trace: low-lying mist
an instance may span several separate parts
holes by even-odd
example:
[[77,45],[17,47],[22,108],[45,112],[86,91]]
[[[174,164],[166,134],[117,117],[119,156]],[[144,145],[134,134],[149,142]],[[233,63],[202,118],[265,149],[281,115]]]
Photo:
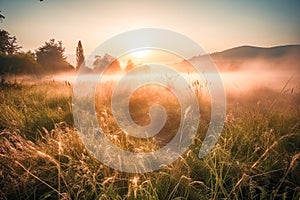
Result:
[[[222,58],[212,56],[212,60],[216,65],[219,71],[226,93],[232,95],[247,95],[247,93],[261,88],[269,90],[274,90],[274,92],[296,93],[300,93],[300,60],[294,52],[278,57],[263,57],[263,56],[251,58],[237,59]],[[72,87],[79,75],[74,72],[67,73],[60,73],[44,76],[17,76],[9,76],[10,81],[18,81],[24,83],[29,83],[37,81],[43,81],[60,82]],[[194,81],[199,81],[201,87],[206,88],[210,84],[214,84],[207,81],[203,77],[217,74],[210,74],[203,69],[203,73],[199,75],[191,67],[191,65],[185,62],[169,66],[175,69],[182,76],[186,79],[188,83],[192,86]],[[175,75],[166,73],[162,70],[161,74],[153,74],[145,72],[145,75],[135,76],[128,76],[128,80],[134,83],[144,80],[154,81],[160,79],[165,79],[175,82],[178,80],[178,75]],[[82,81],[97,80],[102,83],[107,81],[118,82],[127,73],[123,70],[112,74],[110,73],[104,73],[100,81],[98,73],[80,75]]]

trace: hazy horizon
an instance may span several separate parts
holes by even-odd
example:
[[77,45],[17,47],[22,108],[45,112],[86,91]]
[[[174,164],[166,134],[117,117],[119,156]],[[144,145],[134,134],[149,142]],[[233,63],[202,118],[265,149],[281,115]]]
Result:
[[[168,29],[183,34],[201,46],[206,53],[220,52],[233,48],[242,46],[269,47],[300,44],[300,18],[299,14],[300,2],[294,1],[287,2],[278,0],[270,2],[264,1],[245,1],[241,2],[234,0],[223,2],[185,1],[154,1],[150,4],[145,1],[118,2],[118,1],[101,2],[93,0],[87,1],[60,1],[56,0],[32,1],[18,1],[0,0],[1,12],[5,17],[0,24],[1,28],[8,31],[11,35],[16,36],[18,44],[23,47],[23,51],[29,50],[34,51],[52,38],[58,41],[62,41],[65,48],[65,55],[69,63],[76,67],[76,47],[79,40],[82,42],[87,66],[91,67],[95,56],[90,56],[99,45],[115,35],[135,29],[148,28]],[[267,58],[262,62],[251,59],[245,60],[245,63],[238,63],[238,69],[230,75],[224,75],[232,82],[230,87],[232,88],[239,84],[244,86],[249,83],[263,84],[269,81],[273,86],[279,76],[284,83],[293,73],[297,73],[293,80],[297,82],[299,62],[296,55],[292,58],[297,62],[286,62],[286,59],[282,58],[280,67],[276,64],[277,60]],[[154,61],[171,65],[181,62],[181,57],[166,54],[162,51],[158,52],[145,50],[120,56],[120,66],[124,70],[128,60],[132,60],[136,65]],[[227,65],[232,65],[231,59],[227,59],[225,65],[222,60],[214,60],[223,74]],[[105,52],[110,55],[119,59],[113,52]],[[120,48],[119,44],[111,49],[116,49]],[[286,72],[285,76],[281,76],[282,72]],[[269,74],[269,78],[263,77]],[[199,55],[190,55],[190,57]],[[241,68],[245,66],[246,70]]]

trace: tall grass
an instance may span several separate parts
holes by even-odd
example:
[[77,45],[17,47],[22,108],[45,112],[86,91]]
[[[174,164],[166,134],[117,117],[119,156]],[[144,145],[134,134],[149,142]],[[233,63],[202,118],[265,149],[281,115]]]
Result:
[[[233,95],[229,95],[228,112],[224,128],[218,143],[210,154],[201,160],[197,157],[199,149],[209,121],[209,103],[199,97],[199,101],[203,108],[198,134],[190,148],[185,154],[172,164],[158,171],[142,174],[133,174],[116,171],[104,165],[92,156],[82,143],[73,125],[71,110],[71,88],[59,83],[47,83],[32,85],[23,85],[1,88],[0,99],[0,199],[300,199],[300,136],[299,91],[281,93],[266,89],[262,89],[250,92],[239,97]],[[149,141],[142,141],[127,137],[120,132],[114,123],[109,109],[104,101],[98,103],[97,112],[98,120],[110,139],[117,145],[130,151],[148,151],[157,148],[159,137]],[[141,119],[148,105],[141,103],[145,97],[142,92],[137,91],[136,95],[131,98],[133,118],[138,123],[144,124],[148,122],[146,118]],[[170,117],[175,115],[177,104],[171,99],[158,99],[169,108]],[[109,90],[103,92],[103,96],[109,94]],[[270,107],[270,103],[274,102],[276,96],[276,102]]]

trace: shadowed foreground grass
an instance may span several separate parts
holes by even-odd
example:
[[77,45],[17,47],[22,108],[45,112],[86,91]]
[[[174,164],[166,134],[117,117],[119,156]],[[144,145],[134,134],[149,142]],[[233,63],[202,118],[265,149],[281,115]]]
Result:
[[[71,111],[71,88],[58,83],[43,83],[43,85],[20,85],[1,88],[0,96],[0,199],[300,199],[300,132],[299,91],[285,92],[279,93],[266,89],[261,89],[238,97],[233,95],[229,96],[228,113],[222,135],[213,151],[202,160],[197,157],[204,130],[200,129],[197,137],[188,152],[170,166],[155,172],[143,174],[132,174],[119,172],[105,166],[95,159],[85,148],[74,129]],[[131,142],[119,137],[118,142]],[[134,102],[139,105],[138,98],[134,97]],[[142,113],[137,113],[135,117],[136,121]],[[112,127],[107,127],[110,131],[117,130]]]

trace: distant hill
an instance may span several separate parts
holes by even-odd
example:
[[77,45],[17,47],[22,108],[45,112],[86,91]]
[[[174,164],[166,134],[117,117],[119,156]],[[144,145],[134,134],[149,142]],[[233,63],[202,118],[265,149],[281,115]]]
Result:
[[[300,71],[300,45],[287,45],[283,46],[278,46],[267,48],[263,47],[247,46],[242,46],[233,48],[219,52],[214,53],[210,54],[212,59],[221,71],[229,71],[243,69],[246,67],[254,67],[254,66],[267,68],[268,67],[284,69],[291,69],[295,70]],[[208,55],[193,56],[189,61],[194,62],[200,61]]]
[[247,46],[243,46],[237,47],[220,52],[214,53],[210,55],[214,58],[235,59],[243,59],[248,58],[246,59],[258,57],[269,58],[276,58],[280,57],[285,56],[292,53],[296,53],[300,56],[300,45],[288,45],[284,46],[279,46],[267,48],[263,47]]

